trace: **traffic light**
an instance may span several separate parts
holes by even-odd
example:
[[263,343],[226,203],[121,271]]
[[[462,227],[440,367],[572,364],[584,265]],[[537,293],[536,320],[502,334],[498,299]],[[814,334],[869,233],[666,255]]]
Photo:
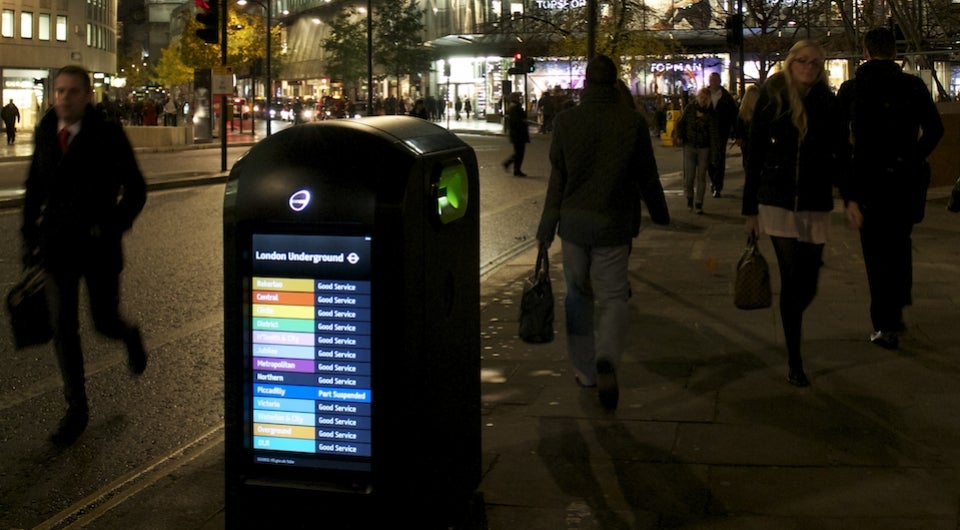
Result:
[[743,41],[743,15],[739,13],[727,17],[725,26],[726,30],[726,41],[729,46],[739,46]]
[[219,41],[219,6],[220,0],[195,0],[195,4],[200,11],[196,16],[196,20],[204,27],[196,31],[197,36],[205,42],[211,44],[217,44]]
[[513,75],[521,75],[535,72],[535,61],[531,58],[524,57],[523,54],[518,52],[514,54],[514,66],[508,70],[508,74]]

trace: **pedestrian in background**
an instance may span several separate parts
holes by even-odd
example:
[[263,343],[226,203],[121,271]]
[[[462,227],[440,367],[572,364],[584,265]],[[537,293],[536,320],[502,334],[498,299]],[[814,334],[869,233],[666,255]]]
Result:
[[697,214],[704,214],[703,205],[705,194],[706,181],[710,160],[712,138],[716,133],[716,121],[713,115],[715,111],[711,104],[709,89],[703,87],[694,99],[687,104],[675,126],[674,133],[675,142],[683,146],[683,174],[684,190],[688,210],[696,209]]
[[632,239],[639,234],[641,198],[645,203],[655,224],[669,224],[669,215],[655,160],[648,125],[641,114],[626,109],[616,87],[617,69],[610,57],[598,54],[587,64],[585,85],[579,105],[556,115],[550,151],[551,173],[537,234],[540,247],[547,250],[557,234],[562,241],[563,268],[567,295],[565,301],[567,346],[576,381],[583,387],[597,387],[601,405],[610,411],[617,407],[619,396],[617,373],[621,359],[631,293],[627,272]]
[[410,113],[411,116],[417,117],[425,120],[429,119],[429,112],[426,106],[425,102],[423,98],[419,98],[415,100],[415,101]]
[[927,159],[945,132],[937,107],[923,81],[918,77],[904,73],[896,62],[895,36],[887,28],[878,28],[865,33],[864,54],[867,61],[857,69],[855,78],[843,83],[838,93],[850,126],[853,143],[853,169],[849,185],[842,190],[846,205],[846,217],[851,228],[859,230],[870,293],[871,342],[886,348],[895,349],[899,346],[899,334],[906,329],[903,319],[903,309],[912,302],[912,227],[922,219],[930,175]]
[[106,121],[93,107],[90,75],[83,67],[68,64],[57,72],[53,85],[54,109],[45,114],[38,125],[26,185],[22,230],[25,266],[43,265],[47,275],[46,290],[54,333],[54,346],[63,382],[63,390],[68,409],[51,441],[60,446],[72,444],[84,431],[89,420],[83,356],[79,332],[79,282],[85,280],[90,310],[97,331],[110,338],[123,340],[127,350],[128,367],[133,374],[143,374],[147,360],[139,329],[122,319],[119,313],[120,276],[123,266],[121,236],[130,228],[145,204],[146,186],[131,146],[120,124]]
[[15,143],[16,129],[16,125],[21,119],[20,113],[18,108],[14,103],[13,99],[10,99],[8,104],[4,106],[0,112],[0,119],[2,119],[6,130],[7,144],[9,145]]
[[712,117],[714,121],[710,149],[710,158],[708,170],[714,197],[719,198],[724,186],[727,143],[731,136],[732,131],[738,112],[737,103],[727,89],[722,86],[719,73],[710,73],[708,84],[711,104],[713,111]]
[[755,85],[750,85],[746,89],[740,104],[734,134],[735,140],[735,144],[740,147],[743,168],[746,170],[750,153],[749,147],[750,143],[750,128],[759,95],[759,88]]
[[816,294],[824,244],[828,237],[829,212],[834,208],[833,187],[844,175],[849,165],[848,135],[838,100],[828,86],[824,69],[825,51],[816,41],[800,40],[791,47],[784,62],[784,69],[768,79],[761,89],[750,133],[749,157],[742,202],[742,214],[746,216],[746,231],[752,235],[769,234],[776,254],[781,280],[779,307],[788,357],[788,382],[799,387],[809,386],[810,382],[804,370],[801,353],[802,317]]
[[513,154],[503,162],[504,171],[508,171],[511,165],[513,166],[513,176],[522,177],[528,176],[522,170],[522,166],[525,156],[526,144],[530,142],[529,130],[529,126],[526,119],[526,113],[522,106],[520,98],[518,94],[510,94],[508,106],[506,112],[506,125],[510,142],[513,148]]

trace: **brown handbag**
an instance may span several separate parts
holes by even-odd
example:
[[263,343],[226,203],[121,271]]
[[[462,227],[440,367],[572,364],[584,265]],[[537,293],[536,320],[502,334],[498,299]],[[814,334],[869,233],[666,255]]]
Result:
[[747,245],[737,264],[734,292],[734,303],[737,308],[747,310],[769,308],[772,304],[772,295],[770,281],[769,266],[759,250],[756,236],[751,234],[747,241]]

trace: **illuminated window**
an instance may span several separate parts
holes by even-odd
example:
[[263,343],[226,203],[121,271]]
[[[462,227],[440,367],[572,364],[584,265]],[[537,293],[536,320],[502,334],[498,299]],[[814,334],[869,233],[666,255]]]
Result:
[[2,14],[2,20],[0,20],[0,33],[2,37],[11,38],[14,36],[14,10],[3,9]]
[[33,12],[21,12],[20,23],[21,24],[20,31],[20,37],[24,39],[33,39]]
[[50,14],[39,14],[38,17],[38,28],[37,35],[39,40],[49,41],[51,36],[51,18]]
[[58,15],[56,21],[56,40],[58,41],[65,42],[67,39],[67,17],[62,15]]

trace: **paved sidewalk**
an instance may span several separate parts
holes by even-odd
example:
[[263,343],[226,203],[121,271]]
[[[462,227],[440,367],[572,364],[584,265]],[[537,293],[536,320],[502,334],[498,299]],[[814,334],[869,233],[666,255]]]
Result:
[[[477,490],[485,500],[483,513],[461,527],[499,530],[616,529],[878,529],[955,530],[960,527],[960,327],[956,326],[960,294],[960,216],[944,210],[949,187],[931,189],[926,220],[914,230],[914,305],[906,311],[908,331],[898,352],[869,344],[868,292],[857,235],[844,226],[840,206],[832,216],[832,237],[825,250],[818,296],[805,315],[804,356],[813,387],[798,390],[786,382],[785,355],[777,310],[739,311],[732,305],[733,268],[744,246],[743,220],[739,214],[742,173],[731,169],[724,199],[707,198],[702,216],[687,211],[679,194],[667,194],[673,221],[667,228],[646,222],[631,254],[630,275],[633,290],[627,351],[620,371],[621,403],[615,414],[602,411],[593,391],[576,386],[565,353],[561,244],[552,247],[554,287],[557,298],[557,340],[547,345],[525,345],[516,335],[518,306],[523,280],[532,270],[536,251],[526,252],[485,279],[481,286],[483,473]],[[86,529],[140,528],[217,529],[225,527],[222,434],[212,433],[201,449],[168,464],[121,497],[101,501],[88,512]],[[776,302],[780,283],[769,239],[760,246],[771,265]],[[390,514],[400,523],[417,529],[417,514]],[[317,528],[323,516],[310,513]]]
[[[893,529],[956,530],[960,521],[960,414],[960,329],[956,325],[960,295],[960,217],[945,210],[946,190],[932,189],[926,221],[915,229],[915,304],[905,313],[909,330],[898,352],[870,345],[867,289],[857,236],[845,227],[839,210],[833,214],[833,236],[826,248],[818,296],[805,315],[804,356],[813,387],[799,390],[786,383],[785,357],[777,310],[739,311],[732,306],[733,267],[745,243],[739,207],[742,178],[733,171],[724,199],[708,199],[702,217],[685,210],[678,195],[668,197],[673,219],[669,228],[645,224],[631,257],[630,277],[634,291],[625,359],[620,371],[621,399],[616,414],[601,410],[594,391],[577,387],[565,356],[559,245],[552,247],[557,300],[557,340],[547,345],[528,345],[516,338],[517,312],[523,279],[533,269],[534,251],[521,255],[482,283],[482,477],[478,490],[485,501],[483,513],[461,527],[499,530],[616,529]],[[96,518],[87,528],[223,528],[223,445],[214,440],[207,452],[193,456]],[[760,246],[773,267],[775,296],[780,289],[772,249],[765,239]],[[416,528],[417,514],[395,514],[404,524]]]

